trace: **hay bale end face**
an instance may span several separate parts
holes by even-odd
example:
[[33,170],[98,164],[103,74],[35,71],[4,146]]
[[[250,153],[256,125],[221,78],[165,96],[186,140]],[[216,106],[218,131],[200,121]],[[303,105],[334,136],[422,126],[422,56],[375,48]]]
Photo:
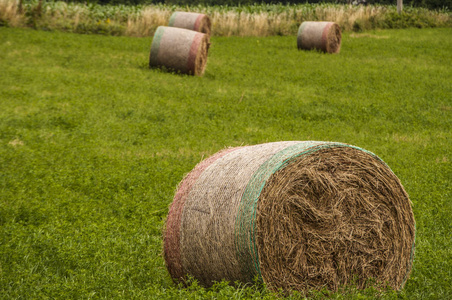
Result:
[[149,63],[149,67],[164,67],[170,70],[177,71],[184,74],[196,75],[201,76],[204,72],[207,61],[208,49],[208,38],[206,34],[185,29],[172,27],[160,26],[156,30],[151,47]]
[[297,39],[297,43],[298,49],[310,50],[317,49],[327,53],[339,53],[341,45],[341,31],[340,26],[333,22],[312,22],[308,21],[301,24],[298,31]]
[[409,198],[399,180],[385,163],[375,155],[363,149],[346,144],[314,141],[301,142],[291,141],[225,149],[198,164],[184,179],[179,186],[169,212],[164,235],[164,257],[169,272],[175,281],[184,281],[185,275],[190,274],[206,287],[224,279],[232,282],[239,281],[245,283],[252,282],[256,276],[271,289],[297,290],[302,291],[326,288],[336,290],[341,286],[352,284],[365,288],[372,277],[377,284],[388,285],[397,290],[402,288],[411,270],[414,252],[414,219]]
[[186,12],[174,12],[171,16],[169,22],[169,27],[174,27],[183,28],[204,33],[210,36],[211,34],[211,20],[207,15],[198,13]]

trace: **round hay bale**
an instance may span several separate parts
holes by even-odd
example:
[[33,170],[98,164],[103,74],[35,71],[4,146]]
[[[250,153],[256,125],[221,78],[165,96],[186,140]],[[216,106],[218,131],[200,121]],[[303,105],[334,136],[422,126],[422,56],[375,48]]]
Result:
[[180,183],[169,211],[164,234],[164,258],[170,274],[176,282],[184,282],[185,275],[189,274],[205,286],[210,286],[215,281],[227,280],[233,282],[250,283],[256,277],[272,289],[297,290],[302,291],[325,288],[336,290],[341,286],[353,284],[360,288],[366,287],[372,277],[377,284],[388,285],[395,289],[402,288],[411,270],[414,252],[415,223],[409,198],[398,178],[384,162],[372,153],[357,147],[340,143],[308,141],[289,141],[226,149],[199,163]]
[[197,75],[201,76],[204,72],[207,60],[208,50],[208,38],[206,34],[201,33],[190,30],[180,28],[160,26],[157,29],[152,42],[150,54],[149,67],[164,67],[185,74]]
[[188,12],[174,12],[171,16],[169,22],[169,27],[174,27],[183,28],[203,33],[207,34],[210,38],[211,30],[211,20],[207,15],[198,13]]
[[340,26],[333,22],[314,22],[308,21],[302,23],[299,28],[297,38],[297,43],[298,49],[302,49],[307,50],[317,49],[329,53],[339,53],[341,45],[341,31]]

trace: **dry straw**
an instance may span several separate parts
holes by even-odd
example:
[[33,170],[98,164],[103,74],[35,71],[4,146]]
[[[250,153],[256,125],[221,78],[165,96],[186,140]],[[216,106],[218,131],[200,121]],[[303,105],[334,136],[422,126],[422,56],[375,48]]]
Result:
[[169,22],[169,27],[174,27],[183,28],[207,34],[209,37],[211,34],[211,20],[207,15],[198,13],[188,12],[174,12],[171,16]]
[[19,2],[10,0],[0,0],[0,25],[6,25],[1,23],[6,23],[7,26],[16,27],[22,27],[25,23],[25,17],[23,11]]
[[302,49],[307,50],[317,49],[329,53],[339,53],[341,45],[341,31],[340,26],[333,22],[312,22],[303,22],[300,26],[298,32],[297,39],[297,43],[298,49]]
[[179,186],[168,216],[164,238],[164,255],[168,270],[176,282],[183,281],[187,273],[206,286],[223,279],[233,282],[250,283],[256,276],[271,289],[297,290],[302,291],[325,288],[336,290],[343,285],[354,284],[363,289],[369,284],[369,279],[373,278],[378,286],[388,285],[394,289],[402,288],[410,272],[414,253],[414,219],[409,198],[399,180],[385,163],[374,154],[354,146],[338,143],[309,141],[305,142],[281,142],[226,149],[200,163],[185,178]]
[[150,67],[162,67],[185,74],[196,75],[201,76],[204,72],[207,60],[208,50],[208,36],[202,33],[180,28],[161,26],[158,27],[153,39],[151,47],[149,63]]

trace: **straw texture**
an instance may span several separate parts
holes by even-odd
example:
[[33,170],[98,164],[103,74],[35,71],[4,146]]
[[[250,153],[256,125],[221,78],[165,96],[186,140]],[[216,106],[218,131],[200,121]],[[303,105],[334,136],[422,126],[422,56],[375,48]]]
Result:
[[386,164],[370,152],[347,144],[309,141],[305,142],[290,141],[227,149],[199,164],[181,183],[169,212],[165,236],[164,254],[169,272],[175,281],[183,281],[184,275],[189,274],[206,286],[223,279],[231,281],[251,282],[256,275],[272,289],[297,290],[319,289],[323,287],[334,290],[353,281],[360,287],[365,287],[368,279],[373,277],[378,284],[386,282],[396,290],[402,287],[410,271],[414,252],[414,220],[409,199],[400,182]]
[[321,149],[309,155],[297,158],[286,167],[273,174],[259,197],[259,201],[256,220],[257,242],[262,277],[271,287],[292,290],[320,289],[324,287],[335,291],[340,286],[349,284],[353,281],[359,288],[364,288],[367,280],[372,277],[379,284],[387,283],[394,289],[399,289],[404,283],[407,274],[411,268],[411,254],[414,241],[414,220],[407,194],[396,177],[382,161],[366,152],[350,147],[334,147]]
[[339,53],[341,45],[341,31],[340,26],[333,22],[314,22],[308,21],[302,23],[299,28],[297,38],[297,43],[298,49],[310,50],[317,49],[329,53]]
[[150,54],[149,65],[151,67],[162,67],[185,74],[196,75],[201,76],[204,72],[207,60],[208,50],[208,38],[205,34],[186,29],[162,26],[157,28],[157,29],[152,42]]
[[209,37],[211,34],[211,20],[207,15],[198,13],[188,12],[174,12],[171,16],[169,22],[169,27],[174,27],[183,28],[203,33],[207,34]]

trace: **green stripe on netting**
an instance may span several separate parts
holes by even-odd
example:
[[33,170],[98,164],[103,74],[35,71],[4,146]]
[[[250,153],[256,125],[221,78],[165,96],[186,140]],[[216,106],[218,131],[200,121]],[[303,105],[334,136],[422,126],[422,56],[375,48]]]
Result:
[[157,66],[158,62],[158,60],[157,58],[160,46],[160,43],[165,30],[165,27],[161,26],[159,26],[155,32],[151,47],[150,55],[150,59],[149,64],[151,67],[156,66]]
[[301,34],[306,26],[307,26],[308,23],[307,22],[303,22],[299,27],[297,35],[297,47],[300,48],[301,48],[302,38]]
[[253,174],[245,189],[239,207],[235,227],[235,238],[236,254],[242,270],[243,276],[251,282],[257,274],[259,281],[263,282],[260,267],[255,235],[255,222],[257,210],[257,203],[260,195],[266,183],[272,174],[285,167],[294,159],[307,155],[322,149],[338,147],[350,147],[368,153],[374,157],[379,158],[374,154],[361,148],[341,143],[310,141],[306,141],[288,147],[278,152],[260,166],[257,171]]
[[174,12],[171,16],[169,21],[169,25],[167,26],[172,27],[173,27],[176,19],[176,17],[178,13],[179,12]]
[[302,32],[308,23],[304,22],[300,25],[297,35],[298,37]]

